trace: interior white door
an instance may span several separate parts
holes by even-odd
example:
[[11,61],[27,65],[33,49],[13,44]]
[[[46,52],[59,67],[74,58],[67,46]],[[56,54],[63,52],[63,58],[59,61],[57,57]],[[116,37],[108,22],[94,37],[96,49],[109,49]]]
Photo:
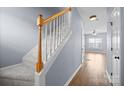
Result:
[[112,34],[111,36],[112,32],[112,22],[108,22],[107,25],[107,63],[106,63],[108,75],[110,76],[109,79],[111,83],[112,77],[112,75],[111,75],[113,71],[112,64]]
[[113,85],[120,85],[120,8],[114,8],[112,12],[112,16],[111,14],[112,20],[112,72],[113,70],[112,75],[112,81]]

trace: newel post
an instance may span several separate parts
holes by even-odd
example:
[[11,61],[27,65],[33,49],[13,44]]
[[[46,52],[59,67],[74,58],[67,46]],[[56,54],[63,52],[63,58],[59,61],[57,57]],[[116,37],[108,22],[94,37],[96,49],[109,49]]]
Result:
[[42,57],[42,30],[43,22],[44,20],[42,15],[39,15],[37,19],[38,31],[38,61],[36,65],[36,72],[40,73],[39,72],[43,69],[43,64],[42,60],[43,62]]

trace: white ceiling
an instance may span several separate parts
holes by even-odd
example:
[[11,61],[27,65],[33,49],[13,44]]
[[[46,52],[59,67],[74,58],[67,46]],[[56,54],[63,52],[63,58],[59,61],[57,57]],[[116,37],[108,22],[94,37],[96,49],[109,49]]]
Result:
[[[106,9],[108,8],[103,7],[105,8],[97,7],[88,7],[90,8],[86,7],[82,7],[78,8],[78,10],[82,18],[84,25],[86,35],[87,34],[92,33],[92,30],[95,30],[97,34],[98,33],[107,32],[107,16]],[[95,21],[90,21],[89,18],[91,15],[96,15],[97,16],[97,20]]]

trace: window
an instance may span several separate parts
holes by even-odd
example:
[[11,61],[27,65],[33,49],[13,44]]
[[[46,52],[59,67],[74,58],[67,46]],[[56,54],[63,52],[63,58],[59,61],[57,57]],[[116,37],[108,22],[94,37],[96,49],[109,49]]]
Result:
[[88,45],[89,48],[96,48],[101,49],[102,47],[102,39],[100,38],[89,38]]

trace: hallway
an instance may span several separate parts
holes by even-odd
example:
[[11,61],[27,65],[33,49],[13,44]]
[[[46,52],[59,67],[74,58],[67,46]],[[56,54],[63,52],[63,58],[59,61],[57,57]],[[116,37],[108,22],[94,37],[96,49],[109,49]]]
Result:
[[106,56],[105,54],[93,53],[86,53],[86,62],[82,63],[83,64],[80,70],[79,71],[70,83],[69,85],[72,86],[91,86],[89,85],[94,86],[106,86],[110,85],[107,78],[106,73],[105,66],[106,62],[105,64],[106,60]]

